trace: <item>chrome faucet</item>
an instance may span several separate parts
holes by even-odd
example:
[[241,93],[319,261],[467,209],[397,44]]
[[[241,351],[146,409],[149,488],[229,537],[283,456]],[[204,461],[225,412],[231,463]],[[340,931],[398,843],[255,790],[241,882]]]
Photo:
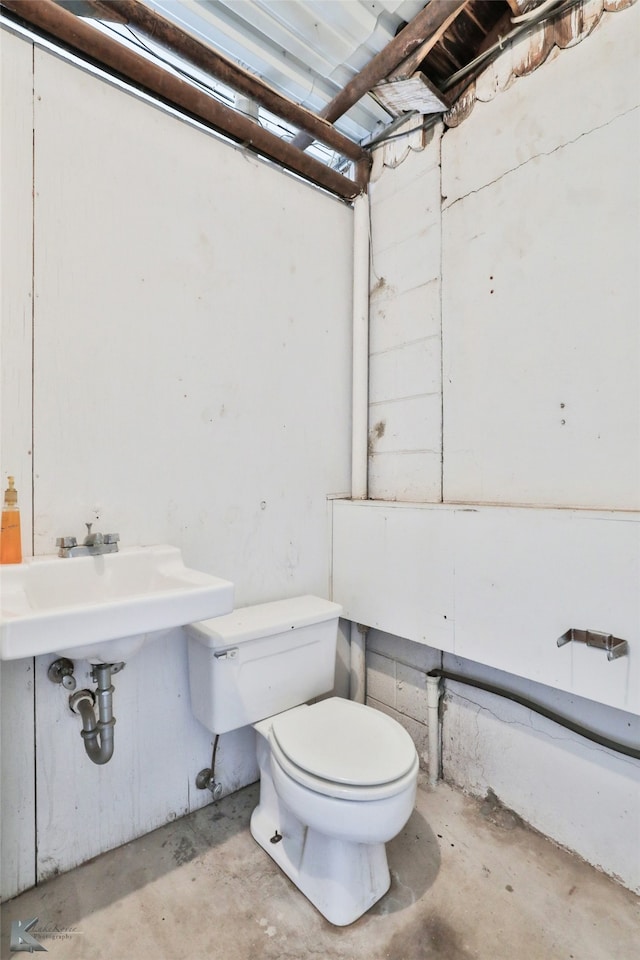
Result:
[[119,533],[103,534],[99,532],[92,533],[92,523],[86,523],[87,534],[82,544],[78,545],[76,537],[61,537],[56,539],[56,544],[58,548],[58,556],[63,558],[81,556],[94,556],[118,552]]

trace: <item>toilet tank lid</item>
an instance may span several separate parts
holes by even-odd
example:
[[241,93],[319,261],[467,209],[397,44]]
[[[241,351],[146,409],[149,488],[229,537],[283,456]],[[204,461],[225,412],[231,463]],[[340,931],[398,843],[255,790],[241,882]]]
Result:
[[339,617],[343,609],[340,605],[313,595],[306,595],[298,597],[238,608],[228,615],[188,624],[186,628],[188,635],[204,645],[213,648],[223,647],[262,637],[266,637]]

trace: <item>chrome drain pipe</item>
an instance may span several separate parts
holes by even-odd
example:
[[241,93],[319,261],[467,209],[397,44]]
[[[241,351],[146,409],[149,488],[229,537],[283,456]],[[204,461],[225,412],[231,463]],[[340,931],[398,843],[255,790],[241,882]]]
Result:
[[[68,700],[72,711],[82,717],[82,735],[86,752],[92,762],[101,765],[107,763],[112,758],[114,747],[114,732],[115,718],[113,714],[113,696],[114,688],[111,683],[112,674],[118,672],[124,667],[124,663],[114,664],[94,664],[91,675],[97,686],[97,693],[85,688],[73,693]],[[94,706],[97,700],[98,707],[98,719],[96,720]]]

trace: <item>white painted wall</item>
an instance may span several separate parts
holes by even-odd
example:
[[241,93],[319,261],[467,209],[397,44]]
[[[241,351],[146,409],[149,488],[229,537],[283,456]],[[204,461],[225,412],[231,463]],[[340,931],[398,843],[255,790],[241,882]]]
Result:
[[[31,111],[30,44],[3,38],[3,84],[13,84],[8,102],[24,106],[3,119],[3,236],[17,237],[11,285],[3,271],[3,382],[16,384],[3,397],[2,473],[15,472],[29,544],[32,484],[35,552],[48,552],[59,532],[78,533],[85,518],[119,530],[125,543],[167,540],[182,547],[187,561],[238,583],[238,603],[328,588],[326,495],[348,490],[351,211],[164,113],[36,50],[34,466],[31,474],[30,129],[23,111]],[[439,136],[404,160],[398,147],[372,187],[371,496],[436,502],[466,481],[470,499],[548,503],[547,472],[557,471],[552,502],[603,507],[634,506],[625,502],[634,469],[633,392],[620,345],[628,331],[624,304],[632,304],[636,271],[614,275],[623,292],[594,285],[574,343],[564,336],[580,319],[569,309],[557,321],[576,409],[576,436],[558,429],[555,393],[561,385],[552,345],[540,327],[540,344],[527,329],[532,369],[520,370],[511,418],[498,418],[505,373],[521,348],[508,325],[510,301],[497,301],[479,283],[495,253],[514,270],[519,260],[500,219],[520,205],[533,169],[558,201],[554,182],[572,189],[575,159],[593,168],[598,213],[626,217],[615,186],[628,106],[619,90],[637,90],[626,44],[637,35],[638,8],[607,15],[586,43],[563,54],[489,103],[476,105],[472,118],[442,138],[445,189],[441,189]],[[35,738],[38,807],[38,871],[40,878],[61,870],[207,801],[193,792],[193,778],[210,757],[211,738],[189,714],[184,641],[178,630],[146,649],[115,679],[116,757],[104,769],[86,759],[63,693],[44,679],[48,658],[35,661],[37,719],[33,722],[33,661],[4,665],[2,789],[4,896],[34,882]],[[445,719],[445,774],[464,788],[482,793],[490,785],[523,816],[631,886],[639,886],[628,861],[637,765],[618,766],[569,737],[536,726],[536,760],[528,774],[507,759],[528,752],[531,721],[505,706],[498,736],[476,718],[494,708],[481,695],[452,690]],[[424,673],[441,655],[425,645],[373,634],[368,677],[379,704],[404,719],[418,740],[424,734]],[[540,270],[555,247],[543,202],[532,202],[514,227],[549,239],[536,249],[537,269],[518,273],[519,304],[539,303]],[[498,189],[501,207],[481,225],[493,235],[478,245],[478,280],[450,270],[463,255],[468,221],[457,212]],[[603,260],[585,243],[578,197],[565,209],[571,224],[553,284],[564,294],[564,270],[573,282],[582,277],[572,253],[579,245],[590,277]],[[573,454],[589,474],[583,447],[600,457],[582,383],[598,369],[593,412],[606,424],[606,450],[616,469],[592,469],[592,476],[557,466],[557,456]],[[228,791],[253,777],[252,746],[242,734],[222,740],[219,773]],[[629,729],[629,714],[589,702],[580,708],[614,735]],[[497,355],[477,341],[480,327],[463,329],[469,310],[511,352]],[[497,418],[490,428],[462,437],[475,403]],[[609,125],[613,173],[594,168],[603,161],[602,132]],[[439,373],[442,326],[446,364],[444,426]],[[549,421],[536,420],[529,404],[539,396],[550,405]],[[465,344],[473,336],[486,365],[484,378]],[[482,470],[466,471],[467,440]],[[461,300],[454,286],[469,283],[478,295]],[[601,337],[615,301],[614,337]],[[526,459],[526,445],[538,442],[539,460]],[[533,475],[517,477],[516,453]]]
[[[640,893],[640,865],[637,858],[640,847],[640,766],[638,761],[576,736],[537,713],[492,694],[452,682],[447,685],[443,731],[443,774],[446,780],[478,796],[484,796],[490,788],[505,805],[523,816],[531,825],[612,876],[631,889]],[[618,710],[598,711],[592,701],[562,700],[555,704],[591,727],[605,724],[612,729],[613,738],[637,744],[640,738],[639,718]],[[548,689],[532,685],[524,694],[548,701]],[[477,677],[478,665],[446,660],[447,667],[455,672],[462,663]],[[501,676],[509,685],[514,686],[510,677]]]
[[[586,511],[394,503],[367,500],[333,502],[333,592],[348,619],[431,647],[640,716],[640,621],[638,603],[640,576],[640,514]],[[629,654],[608,661],[606,651],[575,641],[558,647],[557,642],[571,628],[597,631],[627,641]]]
[[[633,890],[640,890],[638,851],[640,847],[640,763],[573,734],[534,711],[490,693],[447,680],[442,713],[442,770],[444,779],[479,797],[492,790],[506,806],[516,811],[534,827],[580,855]],[[637,744],[640,737],[640,717],[565,693],[462,658],[442,654],[437,649],[371,629],[367,646],[367,703],[391,715],[407,729],[415,741],[422,764],[429,764],[425,673],[439,667],[508,689],[616,740]]]
[[[438,663],[518,690],[625,742],[637,742],[639,601],[634,576],[640,553],[631,511],[640,506],[640,351],[638,265],[638,5],[603,16],[591,35],[575,47],[553,53],[535,73],[514,81],[510,67],[527,52],[506,53],[478,84],[478,100],[468,120],[435,136],[422,152],[415,136],[377,150],[371,194],[373,232],[370,497],[381,500],[423,501],[426,531],[418,508],[380,504],[334,504],[334,524],[343,510],[350,512],[334,543],[334,599],[345,599],[353,617],[376,628],[369,635],[368,680],[370,701],[397,716],[411,730],[426,757],[424,672]],[[526,820],[635,889],[640,889],[637,857],[640,804],[637,762],[592,746],[518,707],[470,688],[452,686],[447,694],[443,739],[445,777],[479,795],[491,788]],[[632,649],[617,680],[600,650],[575,649],[561,667],[548,628],[581,612],[611,632],[623,609]],[[421,418],[410,408],[434,381],[441,361],[444,387]],[[408,457],[430,446],[441,451],[441,489],[431,466]],[[386,443],[389,424],[395,444],[386,449],[382,483],[377,442]],[[428,251],[414,241],[439,221]],[[432,333],[429,355],[415,344]],[[378,413],[399,410],[399,426]],[[601,525],[585,507],[609,513]],[[465,515],[451,502],[464,501],[475,512]],[[428,304],[423,294],[430,282],[435,296]],[[615,545],[624,526],[626,546]],[[387,198],[400,198],[394,214]]]
[[439,138],[435,138],[425,151],[421,135],[409,142],[420,149],[413,151],[403,143],[389,160],[396,164],[392,176],[381,177],[382,166],[374,160],[371,190],[371,251],[369,427],[369,494],[370,498],[430,501],[441,499],[441,290],[441,227]]
[[[3,311],[3,475],[13,471],[25,495],[25,553],[31,552],[29,492],[33,481],[33,549],[36,554],[53,553],[56,535],[82,535],[85,520],[120,534],[122,544],[169,542],[181,547],[186,563],[235,581],[237,606],[308,592],[329,594],[329,495],[344,495],[350,486],[351,208],[41,49],[9,35],[2,48],[8,101],[17,105],[10,125],[2,124],[8,159],[2,185],[14,199],[2,223],[25,263],[13,275],[3,270],[3,291],[12,309]],[[37,816],[37,879],[62,871],[209,801],[211,795],[195,790],[195,774],[210,763],[212,736],[190,714],[185,636],[177,629],[151,643],[114,678],[115,756],[104,768],[89,762],[64,692],[45,678],[52,657],[36,658],[34,728],[33,660],[3,666],[3,854],[5,898],[34,882],[34,824]],[[222,737],[216,771],[227,793],[257,777],[250,730]],[[31,414],[21,403],[33,393],[33,477],[30,470]],[[35,297],[33,325],[30,307],[32,224]],[[78,686],[89,686],[87,664],[78,663]],[[29,876],[15,865],[18,858],[32,865]],[[16,779],[9,775],[25,762],[27,771]],[[32,179],[35,184],[35,218],[30,205]],[[30,353],[33,326],[33,381]]]
[[[32,46],[0,30],[0,85],[2,96],[2,112],[0,128],[0,485],[4,489],[7,474],[15,474],[19,499],[24,553],[30,552],[32,506],[32,409],[31,386],[32,354],[32,225],[33,221],[32,142],[33,135]],[[0,867],[1,871],[0,898],[35,883],[35,831],[34,798],[35,794],[33,710],[34,674],[32,659],[0,664]]]
[[[598,44],[598,33],[486,105],[478,104],[470,119],[443,138],[443,285],[444,449],[444,499],[449,500],[637,509],[640,505],[640,388],[637,372],[640,347],[637,243],[640,194],[637,166],[638,111],[627,104],[633,83],[615,85],[608,119],[573,132],[566,121],[573,118],[574,97],[558,101],[553,92],[569,88],[590,47]],[[460,157],[476,153],[503,158],[495,147],[486,151],[494,126],[511,128],[525,110],[531,128],[546,127],[544,144],[517,126],[514,132],[521,148],[514,168],[486,171],[489,178],[478,189],[476,169],[465,180]],[[631,62],[630,40],[637,39],[637,30],[623,35],[615,57]],[[493,112],[481,136],[478,129],[488,111]],[[538,91],[532,103],[526,86],[535,83]],[[591,66],[598,77],[604,72],[598,58]]]

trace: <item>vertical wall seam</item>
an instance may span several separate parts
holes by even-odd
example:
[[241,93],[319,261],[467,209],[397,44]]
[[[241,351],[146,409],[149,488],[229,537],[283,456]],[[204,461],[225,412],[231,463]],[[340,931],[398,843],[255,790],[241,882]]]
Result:
[[[367,419],[366,442],[366,467],[365,471],[366,493],[366,499],[370,499],[370,477],[372,460],[369,455],[369,432],[370,410],[371,346],[371,274],[374,273],[372,219],[372,202],[370,186],[366,192],[366,198],[368,213],[367,235],[368,239],[368,265],[369,269],[367,281]],[[366,689],[366,661],[365,663],[365,691]]]
[[[32,42],[32,152],[31,243],[31,442],[31,553],[35,554],[35,456],[34,442],[35,434],[35,298],[36,294],[35,273],[35,222],[36,188],[35,165],[36,161],[35,86],[36,52],[35,45]],[[36,658],[32,657],[33,697],[33,762],[34,856],[33,870],[34,884],[38,884],[38,829],[37,752],[37,700],[36,677]]]
[[[439,756],[440,760],[439,764],[438,777],[443,780],[445,779],[445,771],[444,767],[445,763],[444,746],[444,727],[446,711],[444,701],[445,691],[444,688],[441,692],[438,705],[438,719],[439,741]],[[444,670],[444,651],[440,651],[440,669]]]
[[34,448],[35,428],[35,416],[34,412],[35,402],[35,300],[36,293],[35,274],[35,209],[36,201],[35,150],[35,45],[32,42],[32,160],[31,235],[31,439],[31,550],[33,555],[35,548],[35,512],[34,508],[35,492],[35,452]]
[[441,384],[440,388],[441,398],[441,420],[440,441],[441,445],[440,458],[440,502],[444,502],[444,389],[445,385],[444,378],[444,341],[443,318],[443,216],[442,175],[442,140],[445,132],[441,130],[438,148],[439,154],[438,160],[439,176],[439,273],[440,277],[439,290],[439,299],[440,351],[440,364]]
[[327,503],[329,515],[328,520],[329,548],[329,559],[328,584],[329,596],[333,601],[334,591],[334,507],[333,500],[329,499]]

